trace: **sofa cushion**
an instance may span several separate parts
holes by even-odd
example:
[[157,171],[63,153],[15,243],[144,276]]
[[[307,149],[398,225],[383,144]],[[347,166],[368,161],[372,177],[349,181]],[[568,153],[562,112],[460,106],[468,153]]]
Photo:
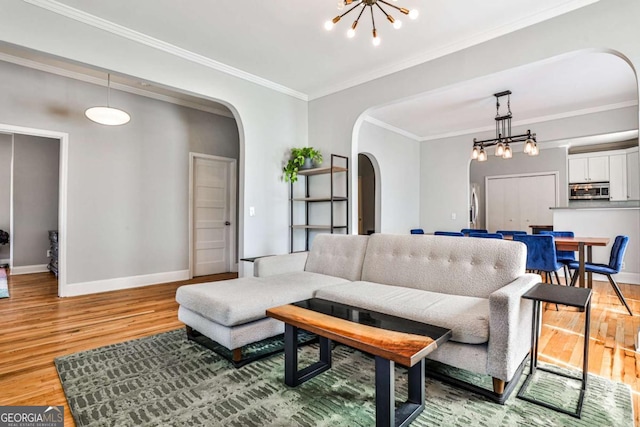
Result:
[[370,236],[363,265],[362,280],[455,295],[488,298],[491,293],[511,282],[524,273],[526,265],[526,246],[519,242],[494,239],[479,239],[442,236],[374,234]]
[[451,341],[472,344],[480,344],[488,341],[489,333],[489,300],[484,298],[452,295],[362,281],[358,281],[346,285],[331,286],[320,289],[315,293],[316,297],[409,319],[453,330]]
[[362,267],[369,236],[352,235],[318,234],[314,239],[310,250],[305,268],[305,271],[329,275],[342,278],[353,281],[361,279]]
[[335,285],[339,283],[348,283],[346,279],[308,272],[295,272],[261,278],[249,277],[224,281],[182,286],[177,290],[176,297],[177,302],[191,311],[224,326],[234,326],[265,318],[266,309],[277,306],[311,298],[316,290],[324,286]]

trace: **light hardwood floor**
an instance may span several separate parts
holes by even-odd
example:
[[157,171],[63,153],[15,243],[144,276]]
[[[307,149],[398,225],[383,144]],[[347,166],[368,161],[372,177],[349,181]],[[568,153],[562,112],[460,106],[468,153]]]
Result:
[[[65,425],[74,426],[53,362],[54,357],[176,329],[183,326],[177,319],[176,289],[187,281],[114,292],[69,298],[56,298],[57,282],[50,273],[9,277],[10,299],[0,299],[0,319],[2,330],[0,337],[0,405],[65,405]],[[628,315],[606,282],[595,282],[591,330],[589,372],[631,385],[637,426],[639,425],[640,359],[634,349],[634,337],[640,326],[640,286],[622,285],[623,291],[636,316]],[[583,315],[570,308],[550,306],[543,314],[543,328],[540,346],[540,360],[577,368],[582,366]],[[229,274],[200,278],[189,283],[228,279],[236,276]]]

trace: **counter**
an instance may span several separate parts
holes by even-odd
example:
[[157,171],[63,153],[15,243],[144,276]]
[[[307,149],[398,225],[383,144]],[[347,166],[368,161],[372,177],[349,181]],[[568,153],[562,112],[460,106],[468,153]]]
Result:
[[636,200],[632,201],[601,201],[595,200],[591,201],[587,200],[588,201],[570,201],[568,206],[564,207],[553,207],[549,209],[556,210],[570,210],[593,209],[640,209],[640,201]]

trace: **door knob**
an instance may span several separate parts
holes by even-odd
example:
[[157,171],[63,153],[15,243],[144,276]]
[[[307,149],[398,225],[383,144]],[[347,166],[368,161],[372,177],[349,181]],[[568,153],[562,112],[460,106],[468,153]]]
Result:
[[228,221],[225,221],[225,225],[228,226],[232,224]]

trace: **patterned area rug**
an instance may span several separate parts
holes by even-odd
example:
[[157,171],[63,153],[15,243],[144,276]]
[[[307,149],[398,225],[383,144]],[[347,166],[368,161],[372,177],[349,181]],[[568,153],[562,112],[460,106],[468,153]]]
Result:
[[6,271],[4,268],[0,268],[0,298],[8,298],[9,296],[8,284],[7,279]]
[[[283,384],[283,354],[278,355],[235,369],[224,358],[186,339],[184,330],[178,330],[137,340],[61,357],[54,361],[77,426],[190,426],[195,425],[218,426],[371,426],[375,423],[373,358],[344,346],[337,346],[333,351],[333,368],[296,388],[289,388]],[[633,426],[633,412],[629,387],[594,376],[590,376],[581,421],[518,399],[515,391],[505,405],[498,405],[476,395],[427,378],[426,383],[426,408],[411,426]],[[550,377],[531,385],[530,390],[539,389],[541,398],[548,398],[557,403],[577,399],[576,387]],[[396,399],[406,399],[406,370],[397,367]],[[300,366],[318,359],[316,345],[304,347],[300,352]]]

